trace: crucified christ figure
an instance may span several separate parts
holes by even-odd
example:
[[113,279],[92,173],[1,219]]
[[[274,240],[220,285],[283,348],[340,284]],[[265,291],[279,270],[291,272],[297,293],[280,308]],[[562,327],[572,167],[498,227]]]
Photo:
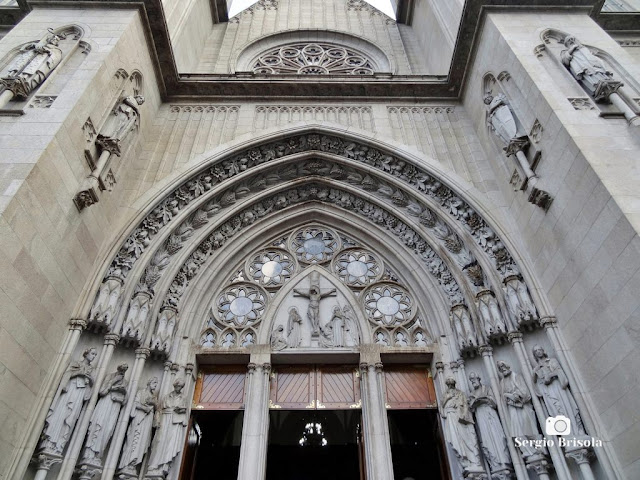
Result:
[[329,296],[335,296],[336,290],[335,288],[323,293],[317,283],[312,282],[308,291],[303,291],[296,289],[294,289],[295,294],[309,299],[309,303],[307,313],[307,317],[311,323],[313,334],[319,334],[319,304],[322,299]]

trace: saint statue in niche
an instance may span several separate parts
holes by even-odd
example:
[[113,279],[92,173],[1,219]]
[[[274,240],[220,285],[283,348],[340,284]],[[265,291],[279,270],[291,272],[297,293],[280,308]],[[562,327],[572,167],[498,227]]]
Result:
[[72,362],[64,374],[58,391],[55,397],[46,419],[39,450],[54,454],[61,455],[71,435],[85,403],[90,397],[94,380],[92,363],[97,355],[97,349],[88,347],[82,354],[82,360]]
[[[512,371],[510,365],[503,361],[497,361],[497,368],[500,375],[500,394],[504,399],[507,406],[507,423],[512,436],[517,437],[534,437],[539,436],[539,432],[535,413],[532,406],[531,395],[524,379],[518,374]],[[520,448],[525,456],[530,456],[537,453],[534,447],[526,444]]]
[[507,442],[497,411],[497,406],[492,392],[489,387],[482,384],[480,376],[476,372],[471,372],[468,377],[472,387],[469,397],[470,409],[475,415],[476,423],[479,433],[482,449],[484,456],[489,464],[491,472],[495,472],[505,470],[510,468],[511,461],[509,455]]
[[[571,73],[574,77],[596,101],[602,100],[622,86],[621,82],[613,80],[613,73],[607,70],[603,62],[594,55],[588,48],[583,45],[572,35],[568,35],[564,40],[564,44],[566,49],[562,51],[560,55],[562,63]],[[610,88],[602,88],[606,86],[610,86]]]
[[147,383],[146,388],[140,389],[136,394],[133,411],[131,413],[131,421],[127,430],[126,439],[118,467],[120,475],[131,476],[137,476],[136,467],[142,463],[144,454],[146,453],[150,443],[153,424],[154,412],[158,402],[157,394],[158,382],[158,377],[152,377]]
[[334,347],[345,347],[345,318],[340,307],[337,304],[333,309],[331,320],[328,322],[331,326],[331,330],[333,334],[332,343]]
[[501,93],[494,96],[487,92],[484,98],[484,102],[488,107],[488,116],[487,123],[491,131],[506,145],[505,149],[507,155],[514,154],[518,150],[523,150],[529,142],[526,133],[519,131],[518,123],[505,95]]
[[185,384],[183,380],[176,380],[173,384],[174,390],[165,396],[162,400],[159,407],[160,415],[159,425],[154,438],[148,465],[148,476],[165,478],[171,468],[174,459],[182,449],[184,444],[184,430],[187,425],[187,401],[182,391]]
[[50,74],[60,63],[62,59],[62,52],[58,45],[62,37],[55,34],[53,30],[49,28],[49,34],[43,39],[37,42],[32,42],[22,47],[19,53],[9,65],[7,69],[8,75],[4,76],[0,79],[0,84],[10,91],[17,97],[25,99],[30,95],[33,90],[43,83]]
[[302,317],[300,316],[296,307],[292,307],[288,310],[289,314],[287,325],[287,332],[288,336],[287,341],[289,347],[294,348],[301,346],[302,336]]
[[485,471],[480,460],[480,453],[472,416],[471,415],[467,398],[464,392],[456,388],[456,380],[450,377],[445,380],[447,388],[442,404],[441,416],[445,419],[444,428],[445,438],[452,449],[461,466],[465,478],[470,473]]
[[130,132],[138,128],[140,116],[140,107],[145,101],[144,97],[139,94],[134,96],[128,96],[121,100],[111,113],[97,137],[96,142],[103,149],[118,156],[121,156],[121,147],[122,142]]
[[101,465],[101,459],[107,445],[114,431],[120,410],[126,399],[127,391],[127,382],[125,378],[125,374],[129,366],[125,363],[117,366],[117,371],[107,376],[104,381],[99,393],[99,399],[92,414],[88,430],[82,462],[88,462],[93,465]]
[[571,420],[571,433],[574,435],[584,435],[585,432],[581,417],[575,400],[569,388],[569,382],[562,368],[557,360],[553,358],[549,358],[544,349],[540,345],[535,345],[532,350],[536,363],[534,370],[534,379],[537,390],[536,394],[542,398],[547,409],[549,416],[563,415],[567,417]]

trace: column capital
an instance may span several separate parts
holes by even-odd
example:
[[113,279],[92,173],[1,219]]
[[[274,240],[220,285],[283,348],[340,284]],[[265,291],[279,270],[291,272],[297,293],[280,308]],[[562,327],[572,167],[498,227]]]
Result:
[[534,471],[538,476],[548,474],[548,469],[549,463],[544,457],[536,455],[534,460],[528,460],[526,464],[527,468]]
[[57,464],[62,462],[62,457],[55,454],[45,453],[47,452],[42,452],[34,456],[33,461],[37,466],[37,470],[43,470],[47,471],[51,469],[51,467]]
[[256,363],[248,363],[247,365],[247,369],[250,374],[254,373],[257,370],[258,366]]
[[586,464],[590,464],[590,459],[592,455],[592,452],[586,448],[581,448],[574,450],[565,450],[565,456],[572,459],[579,465]]
[[479,347],[478,346],[478,350],[481,355],[487,357],[492,356],[493,351],[493,347],[489,345],[484,345]]
[[557,317],[553,316],[544,316],[539,319],[540,324],[543,328],[547,329],[548,328],[552,328],[557,326]]
[[383,371],[383,364],[380,362],[376,362],[373,366],[377,374]]
[[188,375],[190,375],[193,371],[195,367],[196,366],[192,363],[187,363],[185,366],[185,373]]
[[515,331],[517,332],[509,332],[507,335],[508,341],[512,343],[516,343],[524,341],[523,340],[523,334],[520,332]]
[[359,364],[359,368],[360,372],[365,373],[367,373],[369,367],[369,363],[363,362]]
[[449,365],[452,371],[457,372],[459,368],[459,365],[457,361],[451,361]]
[[435,363],[435,367],[438,373],[442,373],[444,370],[444,363],[439,361]]
[[141,347],[136,349],[135,348],[135,352],[136,358],[145,359],[149,357],[151,352],[150,349]]
[[109,333],[105,335],[104,340],[104,344],[107,345],[116,345],[120,340],[120,335],[119,335],[115,333]]
[[269,363],[263,363],[262,366],[263,374],[264,372],[267,376],[270,374],[272,367],[273,366]]
[[88,324],[86,320],[81,318],[73,318],[69,320],[70,330],[79,330],[81,331],[86,329]]

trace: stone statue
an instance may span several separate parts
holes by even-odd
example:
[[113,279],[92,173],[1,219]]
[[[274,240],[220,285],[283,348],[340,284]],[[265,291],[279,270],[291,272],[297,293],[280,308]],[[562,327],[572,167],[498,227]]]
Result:
[[293,290],[297,295],[308,298],[309,302],[307,316],[312,326],[312,332],[317,335],[319,331],[319,306],[322,299],[329,296],[334,296],[336,291],[335,288],[323,293],[320,289],[319,284],[313,282],[313,279],[309,289],[307,292],[296,289]]
[[[510,365],[503,361],[497,361],[497,368],[500,375],[500,394],[503,398],[507,406],[507,421],[510,433],[514,437],[534,437],[539,435],[538,427],[531,400],[531,395],[525,381],[519,374],[512,372]],[[520,448],[527,457],[537,453],[534,447],[528,447]]]
[[160,417],[158,427],[153,442],[148,464],[148,476],[155,477],[166,477],[172,465],[174,459],[182,449],[185,441],[184,432],[188,422],[187,413],[187,401],[182,391],[185,384],[183,380],[176,380],[173,384],[173,391],[166,395],[161,402],[159,408]]
[[92,363],[97,355],[97,349],[89,348],[83,352],[81,361],[72,361],[62,378],[59,389],[55,397],[47,416],[39,447],[39,450],[54,454],[61,455],[67,443],[70,438],[85,402],[90,398],[94,380]]
[[37,42],[32,42],[22,47],[19,54],[14,58],[7,68],[7,74],[0,78],[0,84],[13,93],[15,97],[26,99],[51,73],[60,63],[63,55],[61,50],[58,46],[61,38],[49,28],[49,35]]
[[348,304],[343,307],[343,315],[345,319],[345,346],[355,346],[359,345],[360,341],[360,337],[357,324],[358,323],[353,310]]
[[333,334],[332,343],[334,347],[342,347],[346,346],[345,338],[345,334],[346,320],[340,307],[337,305],[333,307],[331,320],[329,321]]
[[526,286],[522,280],[515,275],[505,279],[505,297],[508,309],[515,323],[519,326],[534,321],[537,317],[537,312]]
[[140,389],[136,394],[133,411],[131,413],[131,421],[127,430],[125,442],[118,466],[119,474],[137,476],[136,468],[142,461],[151,441],[154,413],[158,403],[157,393],[158,383],[158,377],[152,377],[147,383],[146,388]]
[[289,310],[289,314],[287,326],[287,335],[288,333],[287,342],[289,347],[295,348],[300,346],[302,339],[302,317],[300,316],[296,307],[291,307]]
[[607,70],[603,62],[599,59],[586,47],[579,42],[574,36],[568,35],[564,40],[565,49],[560,54],[561,60],[564,65],[589,94],[597,101],[601,101],[617,90],[622,85],[620,82],[613,80],[613,73]]
[[144,97],[139,94],[134,96],[128,96],[121,100],[111,113],[101,131],[97,137],[96,142],[102,149],[118,156],[121,155],[122,142],[130,132],[138,128],[140,117],[140,107],[145,101]]
[[477,303],[484,330],[487,337],[490,337],[506,333],[507,329],[504,320],[500,311],[498,303],[494,295],[490,292],[486,291],[484,294],[478,295]]
[[288,346],[287,341],[284,336],[284,326],[278,325],[272,332],[270,341],[271,347],[274,350],[279,351],[284,349]]
[[507,440],[497,412],[497,406],[492,392],[490,388],[482,384],[480,376],[474,372],[470,372],[469,378],[472,388],[469,398],[470,409],[475,415],[476,423],[479,433],[483,453],[485,458],[489,464],[491,472],[503,471],[509,469],[511,462],[508,449]]
[[508,155],[513,155],[519,150],[523,150],[529,143],[526,133],[519,131],[518,123],[505,95],[501,94],[493,95],[487,93],[484,98],[484,102],[488,107],[488,114],[487,123],[491,131],[507,146],[503,147]]
[[320,330],[319,341],[320,346],[327,348],[333,347],[333,327],[330,321],[324,325],[319,326]]
[[569,388],[569,382],[562,368],[557,360],[553,358],[549,358],[544,349],[540,345],[535,345],[532,350],[536,365],[534,368],[534,380],[537,390],[537,395],[542,398],[546,406],[549,416],[563,415],[569,418],[571,422],[571,435],[584,435],[585,432],[581,417],[575,400]]
[[142,340],[143,334],[147,324],[147,320],[150,312],[151,304],[151,295],[146,292],[140,292],[134,296],[130,304],[127,315],[122,327],[122,333],[123,337],[130,338],[137,340],[138,342]]
[[102,325],[109,326],[117,314],[119,307],[119,303],[122,292],[122,280],[117,277],[107,277],[100,287],[98,295],[92,307],[89,317],[89,321],[93,323]]
[[453,307],[451,314],[451,322],[457,338],[459,348],[462,350],[469,348],[478,346],[479,342],[478,341],[477,335],[467,308],[464,306]]
[[113,434],[120,410],[126,400],[127,390],[127,382],[125,378],[125,374],[129,366],[125,363],[117,366],[117,371],[107,376],[104,381],[99,394],[99,399],[92,414],[88,430],[82,462],[88,462],[94,465],[101,465],[101,459],[107,445]]
[[442,404],[441,414],[444,420],[444,435],[447,442],[453,451],[461,467],[465,477],[471,473],[484,472],[480,457],[480,453],[473,420],[470,412],[467,398],[463,392],[456,388],[456,380],[450,377],[445,380],[447,387]]
[[173,333],[177,319],[177,312],[172,308],[163,308],[160,313],[155,333],[152,337],[151,347],[158,351],[168,352],[171,348],[171,342],[173,337]]

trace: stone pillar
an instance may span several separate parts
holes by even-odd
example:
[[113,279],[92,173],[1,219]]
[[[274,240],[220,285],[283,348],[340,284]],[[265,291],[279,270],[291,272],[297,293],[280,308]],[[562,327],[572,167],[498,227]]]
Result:
[[[540,425],[545,425],[546,414],[540,401],[535,392],[536,391],[532,382],[532,371],[530,363],[527,358],[523,340],[523,334],[519,332],[512,332],[508,334],[508,339],[512,344],[516,352],[522,372],[522,376],[526,382],[532,397],[532,403]],[[571,474],[561,453],[561,449],[555,440],[554,445],[549,447],[549,452],[555,468],[558,480],[571,480]],[[527,466],[531,466],[531,461],[529,461]],[[540,473],[536,471],[541,479]]]
[[105,335],[103,348],[100,354],[95,383],[92,389],[91,397],[87,403],[84,412],[82,413],[74,431],[73,436],[69,444],[65,457],[58,475],[57,480],[70,480],[81,450],[91,417],[98,399],[101,384],[104,380],[114,349],[120,338],[117,334],[109,333]]
[[365,439],[365,446],[366,466],[369,478],[379,480],[393,480],[393,468],[389,434],[382,375],[382,363],[372,364],[360,363],[362,408]]
[[146,360],[150,354],[150,350],[146,348],[139,348],[135,350],[135,359],[131,374],[127,402],[119,417],[104,464],[101,480],[111,480],[115,473],[125,438],[127,429],[131,414],[135,404],[135,398],[141,375],[143,371]]
[[565,456],[574,460],[578,465],[582,475],[583,480],[596,480],[591,469],[589,461],[591,456],[591,452],[585,448],[572,449],[566,448],[565,451]]
[[247,384],[246,404],[244,414],[239,467],[238,480],[250,480],[263,479],[266,473],[266,461],[268,441],[269,411],[268,405],[271,367],[270,363],[256,364],[251,362],[248,366],[249,377]]
[[529,457],[527,463],[527,468],[535,472],[540,480],[550,480],[548,469],[549,464],[544,455],[534,455],[536,456]]
[[493,355],[493,348],[490,346],[483,346],[478,349],[482,356],[484,365],[489,377],[491,387],[495,399],[498,412],[507,440],[507,444],[517,478],[525,480],[529,478],[525,465],[519,453],[516,448],[513,440],[514,436],[510,431],[508,423],[506,419],[507,415],[504,404],[504,400],[500,394],[496,364]]
[[48,473],[51,467],[57,464],[62,462],[62,457],[59,457],[48,454],[42,454],[36,455],[35,460],[37,467],[36,475],[34,476],[34,480],[45,480]]

